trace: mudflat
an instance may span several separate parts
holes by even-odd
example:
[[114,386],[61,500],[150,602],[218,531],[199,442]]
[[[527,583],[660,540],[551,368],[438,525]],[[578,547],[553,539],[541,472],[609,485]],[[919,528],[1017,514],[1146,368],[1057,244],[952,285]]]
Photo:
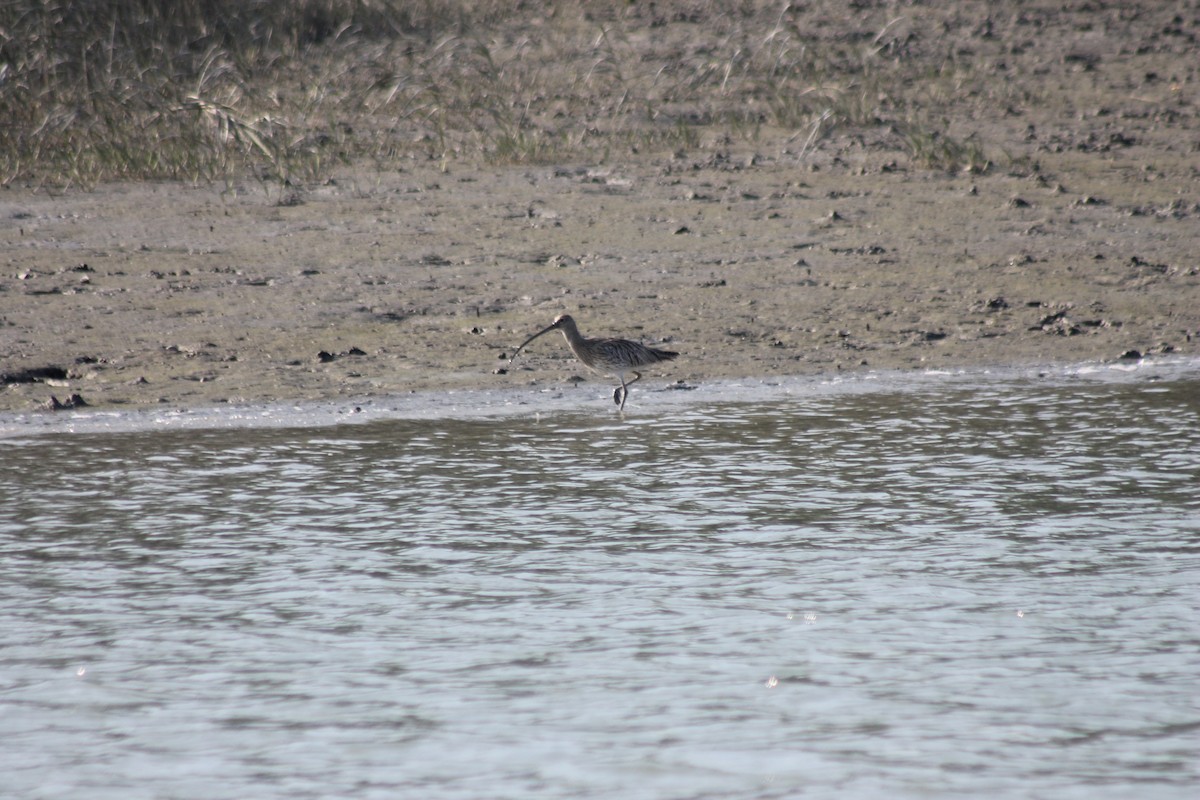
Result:
[[[1003,103],[968,96],[943,133],[954,142],[977,142],[981,155],[934,164],[914,142],[911,130],[878,124],[822,132],[819,122],[736,131],[713,124],[672,145],[506,163],[480,158],[413,153],[390,162],[348,163],[317,184],[284,188],[247,179],[211,185],[153,182],[107,183],[85,189],[0,187],[0,411],[28,411],[77,394],[90,406],[190,406],[402,394],[411,391],[529,386],[587,378],[601,397],[612,389],[573,360],[559,337],[542,337],[510,367],[506,360],[525,338],[569,311],[587,336],[621,336],[680,352],[679,360],[648,372],[645,380],[697,382],[740,377],[1130,359],[1168,353],[1195,354],[1200,333],[1200,65],[1194,57],[1200,14],[1168,3],[1137,11],[1095,6],[1091,12],[1035,4],[1036,24],[1012,16],[1003,27],[980,5],[913,10],[890,28],[882,8],[823,22],[822,35],[851,37],[884,30],[923,42],[922,53],[956,53],[1003,84]],[[643,38],[647,63],[666,42],[720,48],[722,43],[683,16],[664,20]]]

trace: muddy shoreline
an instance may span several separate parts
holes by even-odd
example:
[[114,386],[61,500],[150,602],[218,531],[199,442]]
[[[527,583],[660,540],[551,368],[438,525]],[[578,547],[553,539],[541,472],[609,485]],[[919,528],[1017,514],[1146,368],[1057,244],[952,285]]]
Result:
[[735,377],[835,373],[839,371],[1118,360],[1145,355],[1193,352],[1200,320],[1195,219],[1133,214],[1128,183],[1110,183],[1103,205],[1017,178],[878,173],[834,174],[747,153],[736,167],[670,174],[670,162],[641,169],[535,168],[441,172],[432,167],[379,177],[368,191],[353,179],[309,194],[301,204],[283,206],[261,194],[175,186],[123,186],[60,197],[3,197],[7,270],[1,293],[4,374],[57,368],[32,382],[10,382],[0,396],[0,410],[24,410],[78,393],[89,405],[186,405],[312,399],[447,389],[493,388],[595,378],[577,365],[557,338],[545,337],[504,374],[505,360],[522,340],[564,311],[575,315],[586,335],[620,335],[683,353],[653,377],[694,383]]

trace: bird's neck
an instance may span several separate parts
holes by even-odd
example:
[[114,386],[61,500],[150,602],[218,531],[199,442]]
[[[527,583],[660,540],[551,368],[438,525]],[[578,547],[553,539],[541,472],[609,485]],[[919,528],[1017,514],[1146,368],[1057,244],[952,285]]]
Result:
[[584,338],[575,327],[564,327],[560,329],[569,347],[574,351],[579,345],[583,343]]

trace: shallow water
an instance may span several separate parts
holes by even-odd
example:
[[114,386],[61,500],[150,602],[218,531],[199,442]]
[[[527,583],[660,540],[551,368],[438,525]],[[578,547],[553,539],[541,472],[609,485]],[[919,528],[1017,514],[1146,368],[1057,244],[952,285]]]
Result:
[[1200,383],[1194,377],[1160,381],[1012,380],[859,392],[800,392],[768,402],[657,404],[650,393],[624,421],[598,403],[581,412],[471,419],[386,419],[322,427],[54,433],[1,441],[0,588],[0,795],[33,798],[419,797],[424,798],[1191,797],[1200,774]]

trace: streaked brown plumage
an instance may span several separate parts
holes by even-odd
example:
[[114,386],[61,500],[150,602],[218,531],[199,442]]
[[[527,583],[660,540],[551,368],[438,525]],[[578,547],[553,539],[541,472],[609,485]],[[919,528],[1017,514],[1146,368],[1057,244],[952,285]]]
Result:
[[[634,341],[612,338],[587,338],[581,335],[573,318],[565,314],[557,317],[551,325],[531,336],[520,345],[509,360],[510,365],[524,347],[540,336],[554,330],[561,330],[571,351],[588,368],[600,374],[617,376],[622,384],[614,392],[614,401],[623,410],[628,394],[628,387],[641,378],[641,374],[633,368],[675,359],[679,353],[649,347]],[[633,380],[626,382],[625,375],[628,371],[634,375]]]

